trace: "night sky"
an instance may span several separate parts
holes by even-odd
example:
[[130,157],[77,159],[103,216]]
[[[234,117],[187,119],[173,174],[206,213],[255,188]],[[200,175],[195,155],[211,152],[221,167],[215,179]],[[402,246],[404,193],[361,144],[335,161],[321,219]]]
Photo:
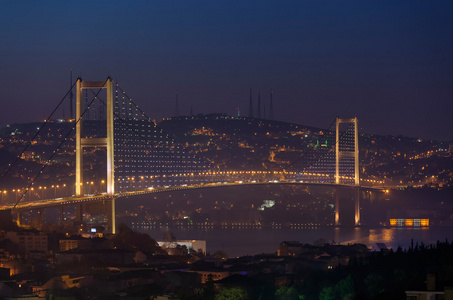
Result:
[[237,106],[245,117],[248,113],[249,91],[251,87],[256,105],[258,90],[268,110],[270,90],[274,90],[274,110],[276,119],[324,128],[328,127],[336,116],[349,117],[358,116],[363,132],[370,133],[399,135],[442,140],[453,139],[453,1],[318,1],[81,1],[4,1],[0,1],[0,126],[17,122],[44,120],[69,88],[69,69],[85,80],[103,81],[109,75],[153,118],[159,119],[173,115],[175,103],[175,90],[179,92],[180,112],[188,115],[191,106],[194,113],[226,113],[234,115]]

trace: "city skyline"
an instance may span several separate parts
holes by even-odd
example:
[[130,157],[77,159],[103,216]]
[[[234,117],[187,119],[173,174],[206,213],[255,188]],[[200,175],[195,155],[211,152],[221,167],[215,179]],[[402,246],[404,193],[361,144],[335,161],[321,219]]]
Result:
[[[450,17],[452,1],[418,4],[408,1],[373,4],[354,1],[346,3],[286,2],[279,4],[251,2],[206,3],[196,2],[149,3],[145,2],[108,4],[101,1],[82,11],[88,2],[50,4],[46,2],[1,3],[0,37],[3,41],[0,52],[5,59],[1,64],[0,79],[1,96],[0,127],[17,122],[42,121],[68,89],[69,69],[73,69],[73,78],[80,76],[85,80],[104,80],[108,75],[118,81],[147,114],[158,120],[173,115],[177,89],[180,115],[188,115],[192,107],[194,113],[227,113],[233,116],[238,106],[244,116],[248,113],[250,87],[256,110],[259,92],[269,114],[270,90],[274,92],[273,103],[276,120],[326,128],[337,115],[347,117],[358,116],[364,133],[402,135],[427,139],[452,140],[453,53],[453,23]],[[69,117],[69,105],[65,114]]]

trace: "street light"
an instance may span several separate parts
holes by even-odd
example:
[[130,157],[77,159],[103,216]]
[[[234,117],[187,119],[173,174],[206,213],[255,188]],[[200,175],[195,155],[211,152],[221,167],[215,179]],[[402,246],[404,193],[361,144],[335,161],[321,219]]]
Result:
[[13,189],[13,192],[15,192],[15,202],[17,202],[17,193],[20,192],[20,189]]
[[57,188],[59,188],[59,185],[53,185],[50,187],[54,188],[54,198],[58,197],[57,196]]
[[2,195],[2,203],[4,199],[4,193],[6,198],[6,194],[7,192],[5,189],[2,193],[0,190],[0,192]]

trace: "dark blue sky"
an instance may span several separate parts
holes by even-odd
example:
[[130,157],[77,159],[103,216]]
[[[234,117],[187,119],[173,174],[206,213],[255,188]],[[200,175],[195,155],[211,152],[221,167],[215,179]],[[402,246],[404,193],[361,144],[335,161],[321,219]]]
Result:
[[253,91],[255,103],[260,89],[262,101],[268,105],[270,89],[274,90],[274,108],[277,119],[326,128],[337,115],[344,117],[358,115],[363,131],[370,133],[402,135],[434,139],[453,139],[453,1],[230,1],[0,1],[0,125],[44,119],[68,89],[70,67],[85,80],[103,80],[110,74],[151,117],[158,119],[174,113],[175,89],[179,91],[181,112],[188,114],[191,106],[195,113],[223,112],[233,114],[239,105],[243,115],[247,115],[250,86]]

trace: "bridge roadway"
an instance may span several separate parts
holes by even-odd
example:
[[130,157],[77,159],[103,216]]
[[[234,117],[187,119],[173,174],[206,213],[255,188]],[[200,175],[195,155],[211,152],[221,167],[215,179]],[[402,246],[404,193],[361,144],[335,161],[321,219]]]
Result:
[[[112,197],[107,195],[105,193],[98,195],[89,195],[81,197],[77,197],[73,196],[69,197],[46,199],[20,203],[14,208],[14,205],[8,205],[0,206],[0,210],[6,210],[10,209],[15,212],[32,210],[35,209],[43,209],[53,207],[58,207],[62,205],[74,205],[112,199],[112,198],[117,199],[123,197],[148,194],[170,192],[185,190],[200,189],[206,188],[227,187],[251,185],[268,185],[272,184],[289,185],[318,185],[336,187],[355,187],[351,185],[328,183],[320,183],[301,181],[293,181],[272,180],[270,181],[237,181],[232,183],[226,182],[220,182],[204,184],[171,186],[157,187],[150,187],[140,190],[118,193]],[[361,189],[384,190],[384,187],[360,186]]]

